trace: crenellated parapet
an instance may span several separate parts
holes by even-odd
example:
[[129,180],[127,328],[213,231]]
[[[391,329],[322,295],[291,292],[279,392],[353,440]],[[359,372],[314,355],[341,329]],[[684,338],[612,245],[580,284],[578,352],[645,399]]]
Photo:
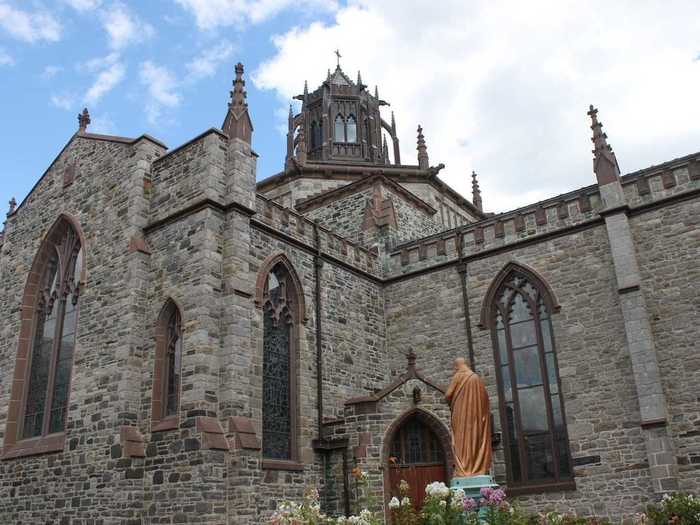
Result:
[[[397,246],[389,255],[386,278],[390,278],[408,274],[459,260],[457,247],[461,236],[462,258],[467,258],[488,252],[511,248],[520,243],[540,242],[558,235],[565,235],[575,230],[603,224],[604,208],[598,185],[592,185],[545,201],[490,217],[481,221]],[[700,187],[700,152],[623,176],[621,180],[629,215],[643,213],[645,209],[666,203],[670,200],[697,197]]]
[[668,198],[700,188],[700,152],[698,152],[632,173],[623,176],[621,181],[626,201],[631,208]]
[[[276,235],[282,236],[291,243],[301,248],[309,251],[318,252],[323,256],[347,266],[365,273],[376,279],[380,279],[382,274],[380,258],[378,254],[340,236],[306,217],[263,196],[256,195],[256,213],[251,220],[254,227],[263,228]],[[316,230],[318,234],[318,242],[316,238]]]

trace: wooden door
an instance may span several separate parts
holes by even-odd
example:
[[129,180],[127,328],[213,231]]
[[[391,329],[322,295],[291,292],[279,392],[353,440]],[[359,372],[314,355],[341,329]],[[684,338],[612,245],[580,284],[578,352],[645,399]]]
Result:
[[439,481],[446,482],[446,469],[444,464],[438,464],[432,465],[428,464],[424,465],[390,466],[390,471],[391,495],[399,497],[399,485],[403,479],[409,484],[409,497],[415,509],[420,510],[426,495],[425,491],[425,487],[429,484],[435,481]]
[[409,496],[415,509],[420,511],[425,497],[425,487],[435,481],[447,482],[447,473],[444,450],[434,432],[415,416],[406,421],[396,432],[392,440],[391,453],[389,460],[389,479],[391,496],[400,497],[399,486],[403,479],[409,484]]

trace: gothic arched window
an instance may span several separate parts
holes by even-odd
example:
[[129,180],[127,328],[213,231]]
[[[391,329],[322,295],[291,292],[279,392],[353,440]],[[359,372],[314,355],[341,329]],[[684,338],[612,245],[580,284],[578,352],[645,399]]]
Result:
[[81,239],[77,223],[62,215],[50,229],[37,254],[28,277],[24,293],[17,360],[5,435],[5,455],[10,457],[30,453],[34,449],[43,452],[62,449],[62,437],[65,429],[78,315],[78,301],[83,279],[83,255]]
[[346,142],[345,133],[345,123],[341,115],[339,113],[335,119],[335,129],[334,138],[335,142]]
[[182,332],[182,320],[180,310],[172,300],[168,300],[160,313],[156,326],[156,346],[153,383],[152,408],[153,430],[163,430],[177,427],[177,421],[179,410],[180,386],[183,341]]
[[303,298],[299,281],[289,261],[282,254],[270,260],[259,277],[258,290],[262,290],[262,294],[257,300],[263,311],[263,376],[262,381],[263,411],[262,445],[265,460],[294,461],[298,457],[296,439],[297,418],[296,385],[296,357],[299,326],[304,311]]
[[510,265],[496,282],[495,291],[491,294],[490,317],[497,370],[501,419],[508,472],[509,489],[553,486],[558,488],[574,483],[551,320],[553,302],[546,287],[532,272],[516,265]]
[[348,118],[346,128],[346,142],[351,143],[357,143],[357,125],[355,117],[351,114]]

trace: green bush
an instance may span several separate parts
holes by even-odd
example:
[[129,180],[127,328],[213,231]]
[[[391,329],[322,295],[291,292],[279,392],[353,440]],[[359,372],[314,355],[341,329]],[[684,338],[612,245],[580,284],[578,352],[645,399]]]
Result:
[[646,513],[647,523],[651,525],[700,525],[700,498],[695,496],[683,493],[676,493],[672,495],[665,495],[659,505],[648,505]]

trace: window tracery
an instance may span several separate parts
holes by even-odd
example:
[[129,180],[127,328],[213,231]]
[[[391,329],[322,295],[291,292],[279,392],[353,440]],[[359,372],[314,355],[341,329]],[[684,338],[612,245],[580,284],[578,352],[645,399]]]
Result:
[[64,222],[60,236],[51,236],[51,245],[36,257],[46,257],[34,314],[34,335],[31,349],[28,381],[22,421],[21,438],[33,438],[64,431],[70,383],[77,319],[77,307],[80,291],[80,280],[82,269],[82,251],[79,237],[73,228]]
[[295,306],[296,296],[299,292],[286,264],[279,262],[273,266],[267,275],[262,301],[263,319],[263,457],[272,460],[296,460],[295,430],[296,426],[295,380],[296,310]]
[[512,268],[501,282],[494,295],[491,308],[494,345],[500,394],[499,398],[508,472],[509,484],[513,486],[542,485],[572,481],[573,477],[551,322],[550,300],[546,288],[527,272]]

